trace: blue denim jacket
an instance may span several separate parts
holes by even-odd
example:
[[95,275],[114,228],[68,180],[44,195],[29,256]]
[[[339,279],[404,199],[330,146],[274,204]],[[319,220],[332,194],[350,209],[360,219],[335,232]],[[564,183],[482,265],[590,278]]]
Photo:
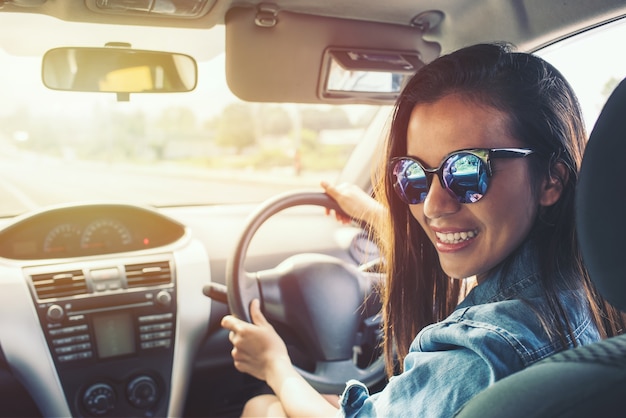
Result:
[[[366,387],[358,381],[349,380],[341,397],[339,416],[420,417],[450,417],[473,396],[498,380],[558,351],[558,343],[550,340],[534,312],[546,308],[538,279],[535,258],[526,247],[517,257],[505,275],[502,268],[493,273],[472,290],[449,317],[420,331],[410,346],[410,351],[404,361],[404,372],[391,378],[384,390],[370,396]],[[598,331],[591,321],[582,290],[572,291],[563,290],[559,294],[573,327],[573,332],[578,344],[587,344],[600,339]]]

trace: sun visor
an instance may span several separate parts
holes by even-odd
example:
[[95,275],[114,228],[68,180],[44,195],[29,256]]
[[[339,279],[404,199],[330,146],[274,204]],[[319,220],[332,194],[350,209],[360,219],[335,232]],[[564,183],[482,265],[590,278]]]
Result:
[[440,55],[439,44],[423,41],[420,29],[414,27],[317,16],[274,10],[238,7],[231,9],[226,16],[226,76],[229,87],[241,100],[260,102],[336,103],[392,104],[398,94],[385,94],[359,91],[324,94],[331,63],[328,57],[337,56],[337,51],[355,51],[362,57],[394,57],[387,62],[378,62],[373,66],[370,58],[368,71],[385,71],[397,65],[396,57],[406,57],[413,67],[406,67],[404,73],[411,72]]

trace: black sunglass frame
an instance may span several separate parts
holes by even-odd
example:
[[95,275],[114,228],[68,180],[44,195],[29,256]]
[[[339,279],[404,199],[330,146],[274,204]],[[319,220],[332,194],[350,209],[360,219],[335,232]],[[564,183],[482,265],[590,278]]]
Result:
[[[417,164],[422,169],[425,174],[428,188],[428,193],[432,184],[432,179],[436,174],[442,187],[450,192],[460,199],[445,183],[443,176],[443,169],[449,159],[459,154],[469,154],[479,158],[486,168],[486,173],[489,178],[492,176],[491,159],[523,158],[535,152],[534,150],[527,148],[468,148],[454,151],[447,154],[442,160],[440,164],[437,168],[426,168],[420,160],[412,156],[407,156],[395,157],[391,159],[388,167],[389,171],[389,175],[395,191],[402,201],[408,204],[420,204],[424,202],[420,198],[418,203],[411,203],[411,199],[404,193],[399,190],[404,190],[398,186],[398,178],[394,173],[398,162],[407,160]],[[466,204],[472,202],[462,202]]]

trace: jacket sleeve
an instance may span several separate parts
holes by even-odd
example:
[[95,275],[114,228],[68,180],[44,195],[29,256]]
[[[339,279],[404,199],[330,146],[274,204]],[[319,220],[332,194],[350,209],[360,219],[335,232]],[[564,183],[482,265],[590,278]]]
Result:
[[385,388],[380,392],[370,396],[361,382],[349,381],[340,401],[341,408],[340,417],[450,417],[473,396],[491,384],[493,380],[491,369],[481,356],[467,348],[457,348],[444,351],[430,352],[411,352],[405,360],[405,370],[402,374],[393,377]]

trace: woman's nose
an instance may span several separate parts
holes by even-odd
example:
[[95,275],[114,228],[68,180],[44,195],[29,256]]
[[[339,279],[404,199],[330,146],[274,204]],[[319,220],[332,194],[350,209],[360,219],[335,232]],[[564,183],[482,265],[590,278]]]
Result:
[[443,187],[438,179],[434,178],[425,200],[424,199],[423,207],[424,215],[428,218],[434,219],[437,218],[455,213],[460,209],[461,205],[456,196],[449,190]]

